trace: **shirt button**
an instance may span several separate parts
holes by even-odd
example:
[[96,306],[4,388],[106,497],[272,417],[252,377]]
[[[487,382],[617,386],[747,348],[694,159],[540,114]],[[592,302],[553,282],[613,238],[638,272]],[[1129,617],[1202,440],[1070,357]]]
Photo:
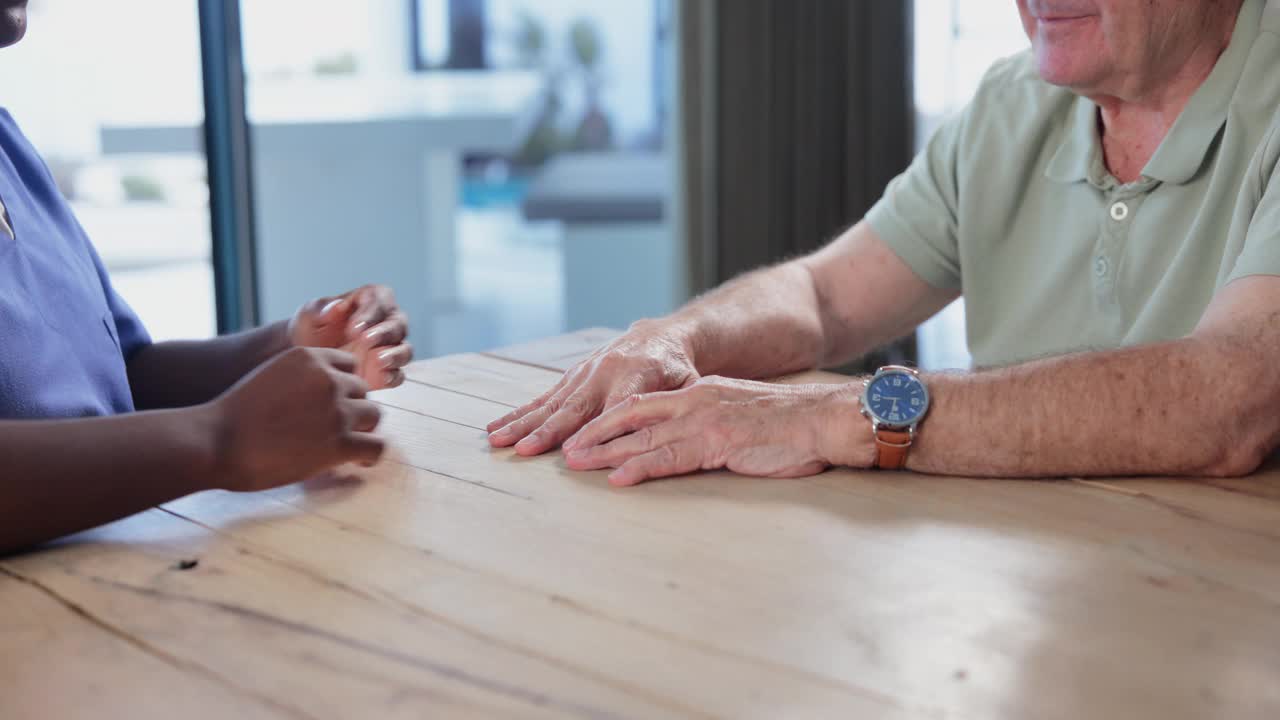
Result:
[[1109,260],[1104,256],[1098,256],[1095,260],[1095,273],[1097,277],[1102,278],[1108,274],[1109,270]]
[[1128,217],[1129,209],[1126,203],[1122,202],[1116,202],[1110,206],[1110,215],[1112,219],[1118,222],[1123,221]]

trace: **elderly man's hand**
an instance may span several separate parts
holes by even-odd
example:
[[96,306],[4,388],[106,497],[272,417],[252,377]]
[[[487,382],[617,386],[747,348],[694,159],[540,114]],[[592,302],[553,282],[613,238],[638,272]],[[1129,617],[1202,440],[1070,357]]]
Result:
[[489,424],[490,442],[495,447],[515,446],[517,454],[536,455],[554,448],[602,412],[632,395],[680,388],[695,382],[699,376],[685,347],[655,324],[640,322],[630,331],[567,372],[555,386],[534,400]]
[[859,384],[789,386],[708,376],[681,390],[633,396],[589,424],[564,444],[567,464],[574,470],[617,468],[608,478],[613,485],[629,486],[651,479],[721,468],[748,475],[774,477],[797,477],[816,474],[833,465],[871,466],[874,454],[870,423],[858,415]]
[[304,305],[291,320],[288,327],[289,340],[294,347],[339,348],[352,353],[358,360],[357,373],[373,390],[399,386],[404,380],[402,368],[413,359],[412,347],[406,340],[408,333],[407,316],[400,309],[391,290],[385,286],[368,285],[338,296],[317,299]]

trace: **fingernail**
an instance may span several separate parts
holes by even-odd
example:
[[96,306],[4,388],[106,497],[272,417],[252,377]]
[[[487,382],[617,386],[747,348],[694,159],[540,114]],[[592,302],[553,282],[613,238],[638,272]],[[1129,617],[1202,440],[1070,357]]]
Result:
[[566,459],[570,459],[575,460],[583,458],[587,453],[583,450],[570,450],[565,453]]
[[372,341],[376,340],[380,337],[385,334],[385,330],[381,328],[375,328],[368,331],[365,335],[365,339]]
[[491,439],[500,440],[506,439],[511,434],[509,430],[504,428],[491,432],[490,437]]
[[334,310],[341,305],[343,301],[340,299],[330,301],[330,302],[323,306],[320,312],[323,315],[328,314]]
[[379,363],[384,367],[388,367],[394,358],[394,350],[386,350],[378,353],[377,356]]
[[353,323],[352,327],[354,331],[358,333],[368,327],[368,322],[364,320],[360,320]]
[[562,449],[566,451],[574,450],[577,444],[577,436],[574,436],[562,443]]

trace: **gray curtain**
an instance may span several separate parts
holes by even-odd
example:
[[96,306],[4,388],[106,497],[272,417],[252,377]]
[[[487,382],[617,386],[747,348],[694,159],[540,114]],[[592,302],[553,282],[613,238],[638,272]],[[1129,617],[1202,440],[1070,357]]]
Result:
[[[882,193],[887,183],[910,163],[914,149],[914,109],[912,79],[911,2],[883,0],[684,0],[681,4],[681,86],[686,237],[690,239],[690,284],[695,291],[707,289],[743,272],[815,249],[861,218]],[[865,361],[859,367],[911,359],[915,344],[909,341]]]

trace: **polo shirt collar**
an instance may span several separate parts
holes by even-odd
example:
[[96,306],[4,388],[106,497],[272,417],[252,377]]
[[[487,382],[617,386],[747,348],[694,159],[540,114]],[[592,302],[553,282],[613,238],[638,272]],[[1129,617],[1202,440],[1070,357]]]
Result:
[[1076,96],[1074,100],[1063,140],[1047,166],[1046,175],[1052,180],[1067,183],[1083,181],[1089,178],[1091,168],[1096,164],[1100,164],[1100,142],[1097,126],[1097,107],[1093,102],[1082,96]]
[[[1214,141],[1226,120],[1230,103],[1235,93],[1253,44],[1259,32],[1264,0],[1245,0],[1239,13],[1229,46],[1221,55],[1210,74],[1193,95],[1143,170],[1143,176],[1168,183],[1181,184],[1190,181],[1204,164]],[[1047,166],[1046,175],[1051,179],[1062,182],[1075,182],[1090,179],[1091,174],[1103,169],[1096,104],[1084,97],[1076,97],[1063,141]]]

